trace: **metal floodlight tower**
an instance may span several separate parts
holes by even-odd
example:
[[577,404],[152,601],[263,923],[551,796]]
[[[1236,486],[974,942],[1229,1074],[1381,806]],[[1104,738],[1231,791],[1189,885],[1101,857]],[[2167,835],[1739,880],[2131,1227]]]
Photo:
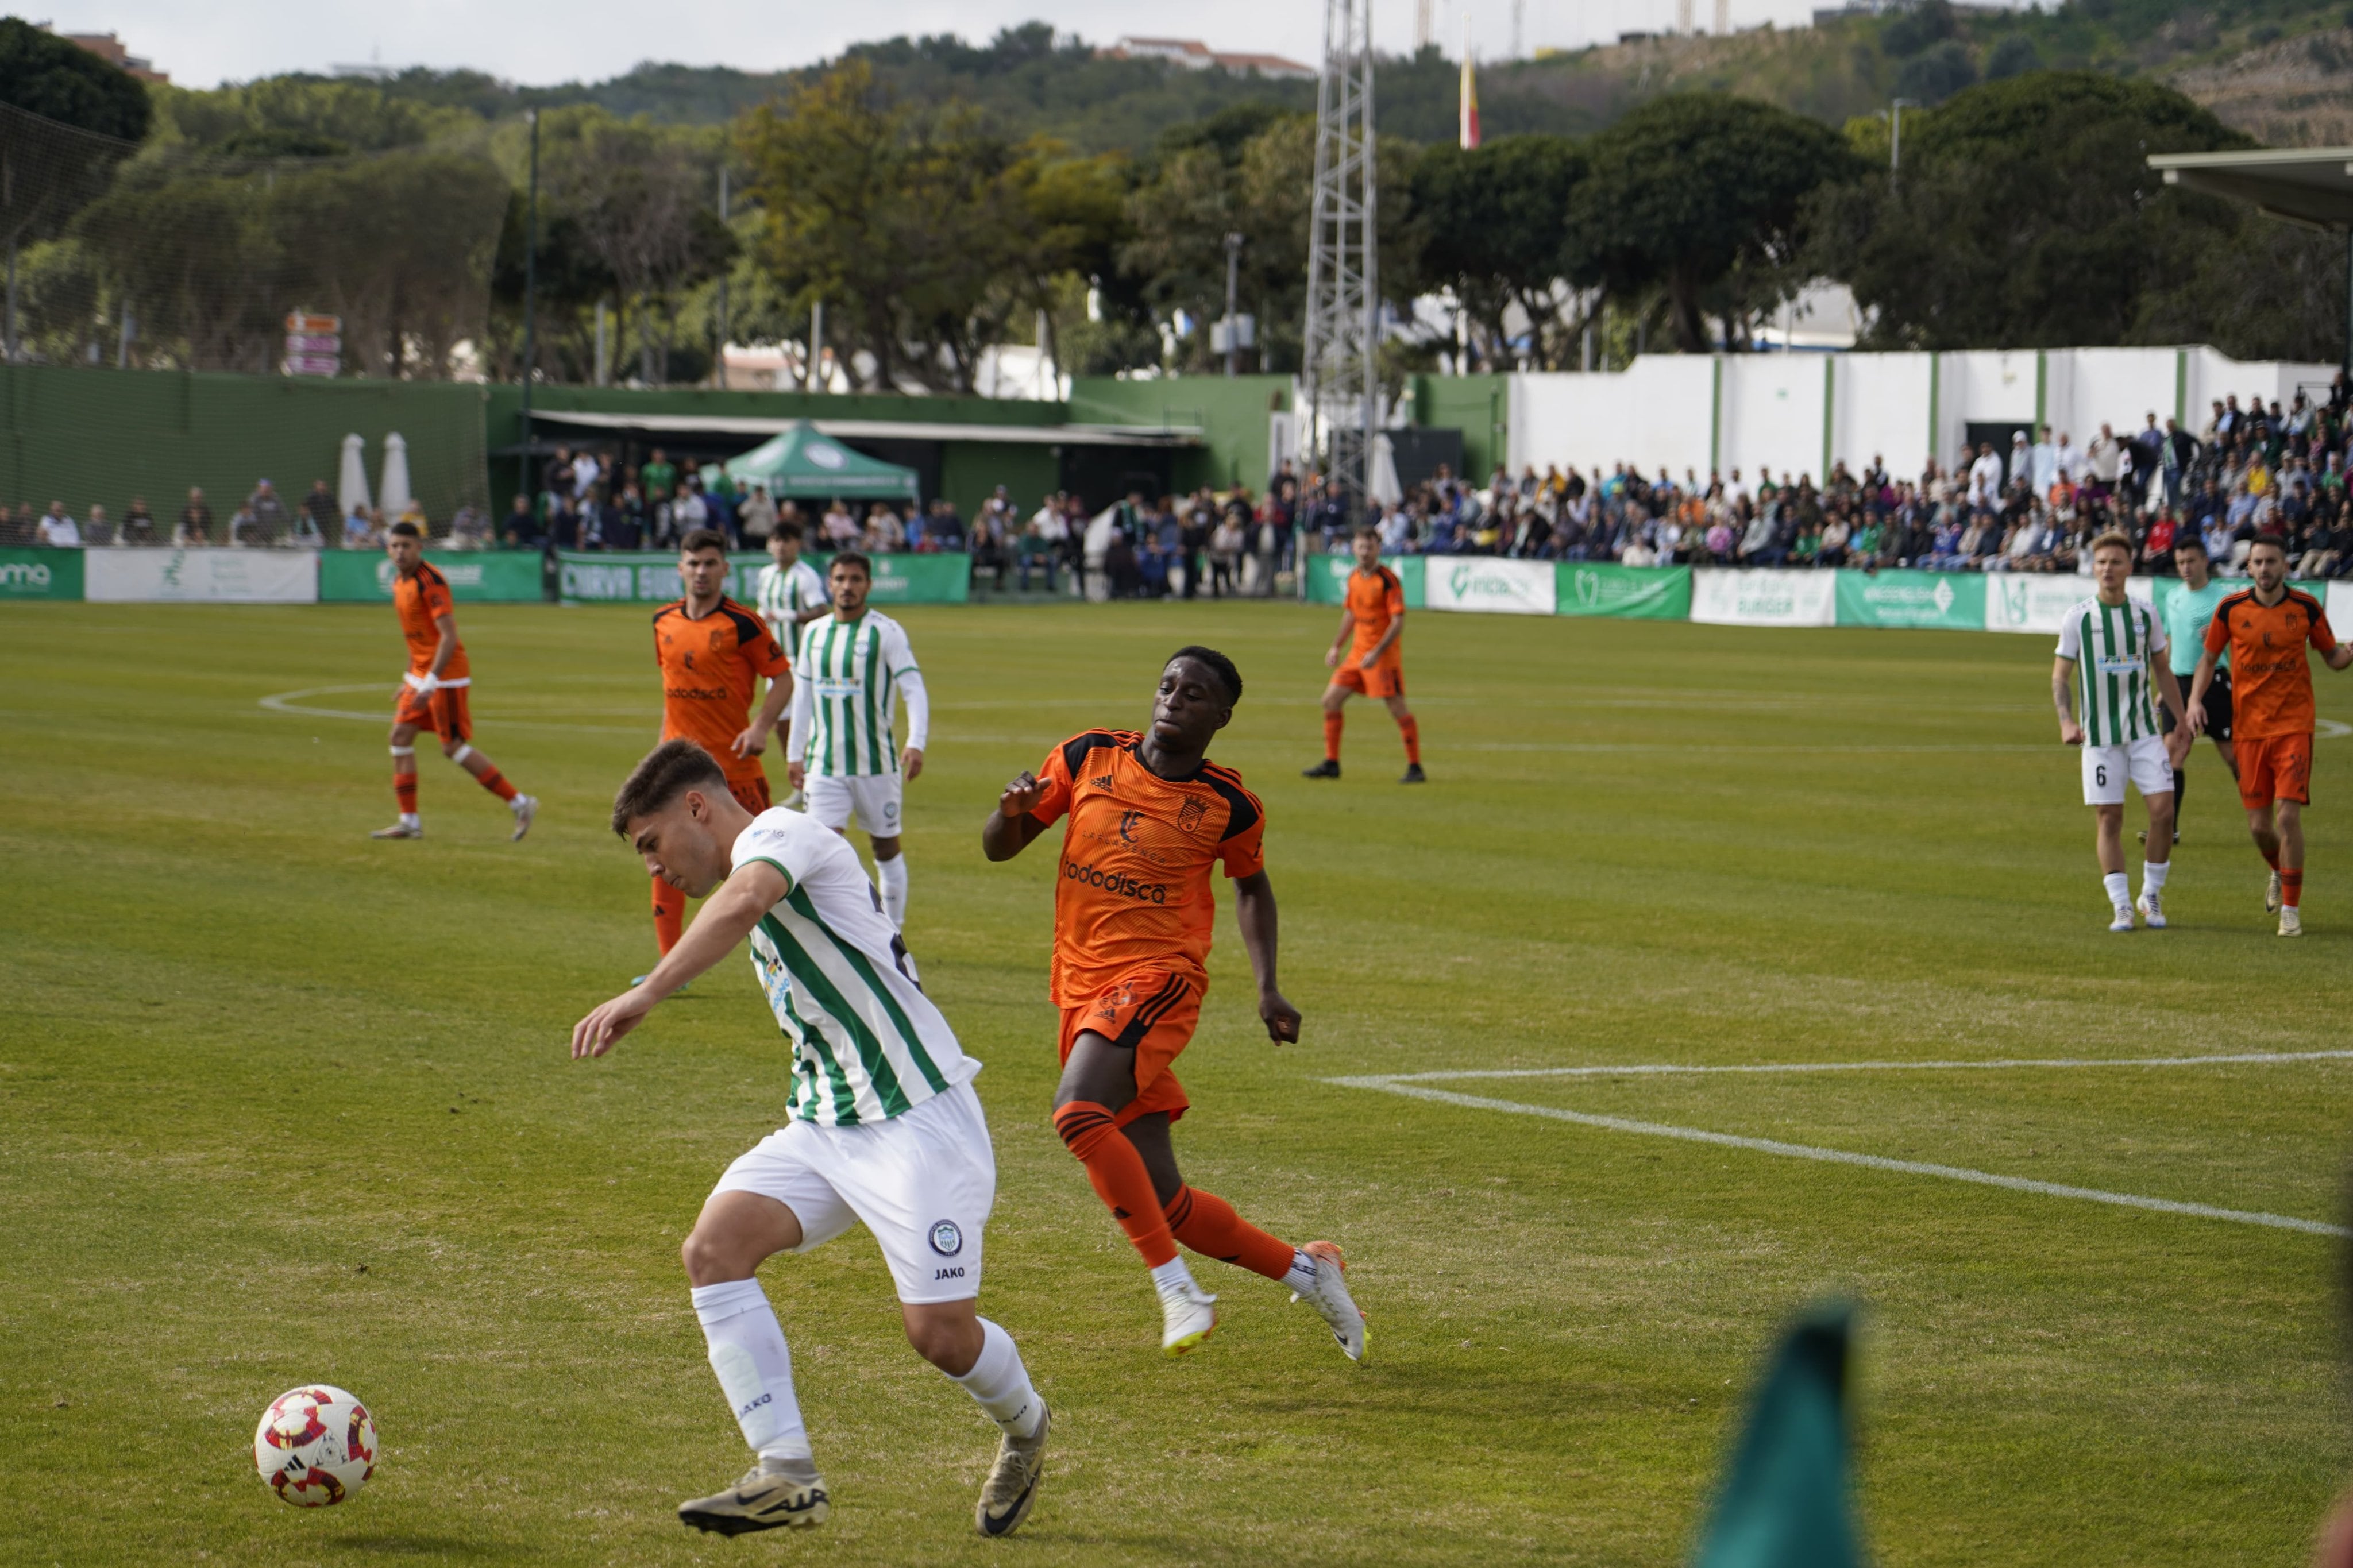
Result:
[[1324,50],[1319,87],[1299,433],[1302,459],[1342,484],[1352,518],[1361,514],[1368,491],[1368,468],[1378,410],[1378,296],[1376,262],[1377,191],[1374,131],[1374,66],[1368,0],[1325,0]]

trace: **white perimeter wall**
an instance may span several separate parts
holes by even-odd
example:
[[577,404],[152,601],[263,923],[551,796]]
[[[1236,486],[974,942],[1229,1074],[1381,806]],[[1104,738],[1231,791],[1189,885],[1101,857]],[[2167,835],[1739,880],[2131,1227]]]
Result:
[[2335,367],[2316,363],[2232,361],[2207,347],[1977,351],[1944,353],[1788,353],[1643,356],[1621,373],[1516,374],[1511,378],[1508,453],[1513,468],[1573,464],[1591,473],[1630,460],[1648,474],[1740,470],[1752,484],[1759,468],[1823,478],[1823,452],[1858,470],[1876,455],[1896,473],[1916,473],[1933,438],[1936,457],[1948,465],[1959,458],[1968,423],[2044,421],[2084,447],[2106,422],[2122,437],[2140,429],[2148,413],[2201,429],[2211,400],[2231,394],[2288,403],[2299,386],[2325,390]]

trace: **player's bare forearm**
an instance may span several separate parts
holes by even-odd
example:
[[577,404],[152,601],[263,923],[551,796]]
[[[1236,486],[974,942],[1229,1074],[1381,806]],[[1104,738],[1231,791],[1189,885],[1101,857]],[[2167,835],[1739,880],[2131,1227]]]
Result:
[[1366,667],[1383,656],[1398,640],[1401,633],[1404,615],[1401,611],[1392,616],[1383,635],[1366,657]]
[[764,750],[765,742],[792,698],[792,687],[788,672],[783,681],[772,681],[762,705],[746,730],[737,737],[733,749],[739,756],[757,755]]
[[1277,906],[1267,874],[1262,870],[1235,880],[1237,923],[1257,982],[1260,1016],[1275,1043],[1295,1042],[1300,1037],[1301,1013],[1282,995],[1277,984]]
[[435,618],[435,625],[438,638],[436,650],[427,672],[438,680],[444,673],[454,654],[458,642],[453,616],[444,615]]
[[763,914],[790,890],[782,874],[765,863],[754,863],[736,871],[707,900],[698,917],[639,985],[594,1010],[575,1026],[571,1048],[575,1058],[601,1056],[647,1016],[658,1003],[725,958],[756,924]]
[[1043,788],[1034,775],[1025,771],[1008,784],[997,807],[983,826],[982,841],[985,858],[993,863],[1009,860],[1025,849],[1045,828],[1032,814],[1043,795]]
[[1335,666],[1351,637],[1355,624],[1353,614],[1344,609],[1336,634],[1327,652],[1327,666]]
[[2205,700],[2219,662],[2219,653],[2209,650],[2201,652],[2193,674],[2191,688],[2186,700],[2188,722],[2194,735],[2203,732],[2205,726]]
[[2186,728],[2188,724],[2185,700],[2177,676],[2168,665],[2161,664],[2157,667],[2160,697],[2171,713],[2177,726]]
[[2073,691],[2074,661],[2062,658],[2054,660],[2052,679],[2052,700],[2059,721],[2063,743],[2076,744],[2082,736],[2074,719],[2073,709]]
[[2342,671],[2353,663],[2353,644],[2340,644],[2336,645],[2322,657],[2329,668],[2335,671]]

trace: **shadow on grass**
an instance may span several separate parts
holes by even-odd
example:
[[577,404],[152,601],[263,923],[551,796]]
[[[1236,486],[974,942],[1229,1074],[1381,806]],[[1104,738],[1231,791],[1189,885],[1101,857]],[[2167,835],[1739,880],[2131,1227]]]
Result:
[[476,1559],[495,1555],[502,1560],[539,1556],[537,1548],[509,1542],[499,1543],[494,1552],[479,1542],[453,1536],[398,1531],[381,1531],[343,1537],[336,1544],[344,1552],[390,1557],[438,1557]]

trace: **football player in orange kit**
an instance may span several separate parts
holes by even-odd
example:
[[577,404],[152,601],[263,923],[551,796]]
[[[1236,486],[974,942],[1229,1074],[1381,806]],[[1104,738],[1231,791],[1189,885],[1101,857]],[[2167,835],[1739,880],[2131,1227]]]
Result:
[[508,805],[515,824],[510,840],[521,840],[532,826],[539,801],[518,792],[488,758],[470,746],[470,663],[455,628],[451,593],[445,575],[423,560],[421,533],[414,524],[403,521],[391,526],[385,545],[396,570],[393,590],[395,607],[409,650],[409,668],[396,702],[396,713],[389,738],[399,816],[395,825],[372,833],[377,839],[411,839],[423,837],[417,796],[417,784],[414,742],[420,730],[432,730],[441,740],[443,752]]
[[[758,758],[792,694],[788,658],[756,611],[724,596],[728,568],[725,537],[715,530],[697,529],[682,538],[679,568],[685,596],[658,609],[652,619],[655,650],[663,682],[662,741],[683,738],[696,742],[721,763],[732,796],[755,816],[772,805],[766,775]],[[684,930],[685,892],[656,878],[651,880],[652,906],[659,953],[668,955]],[[756,714],[751,708],[761,676],[772,682]]]
[[2254,585],[2222,599],[2207,626],[2190,694],[2189,721],[2193,735],[2205,727],[2203,702],[2221,653],[2228,651],[2239,788],[2253,841],[2272,868],[2265,910],[2277,910],[2280,937],[2301,937],[2300,907],[2305,847],[2300,811],[2309,800],[2309,775],[2317,715],[2306,647],[2318,651],[2333,671],[2353,665],[2353,647],[2338,644],[2321,605],[2308,595],[2289,587],[2284,542],[2276,533],[2259,533],[2251,545],[2246,565]]
[[1345,1261],[1334,1243],[1313,1240],[1298,1249],[1243,1221],[1224,1200],[1186,1185],[1174,1158],[1169,1128],[1189,1104],[1171,1068],[1198,1023],[1216,909],[1209,868],[1219,861],[1235,884],[1237,921],[1258,983],[1258,1012],[1274,1043],[1298,1040],[1302,1016],[1276,989],[1277,911],[1262,861],[1263,807],[1235,773],[1205,759],[1207,744],[1229,721],[1242,682],[1229,659],[1209,648],[1187,647],[1166,664],[1147,731],[1088,731],[1054,748],[1036,773],[1011,780],[982,831],[983,852],[992,862],[1012,858],[1059,819],[1064,819],[1050,985],[1061,1016],[1055,1126],[1151,1271],[1164,1310],[1163,1352],[1180,1355],[1206,1338],[1217,1323],[1213,1304],[1177,1256],[1176,1243],[1282,1282],[1318,1310],[1350,1360],[1363,1359],[1366,1325],[1343,1280]]
[[1343,617],[1324,661],[1334,673],[1322,699],[1326,758],[1303,776],[1336,779],[1341,776],[1339,757],[1345,703],[1354,691],[1384,700],[1400,731],[1409,765],[1399,782],[1412,784],[1427,782],[1420,760],[1418,722],[1405,701],[1400,640],[1405,612],[1401,584],[1396,574],[1380,563],[1380,537],[1377,528],[1360,528],[1353,542],[1357,564],[1347,579]]

